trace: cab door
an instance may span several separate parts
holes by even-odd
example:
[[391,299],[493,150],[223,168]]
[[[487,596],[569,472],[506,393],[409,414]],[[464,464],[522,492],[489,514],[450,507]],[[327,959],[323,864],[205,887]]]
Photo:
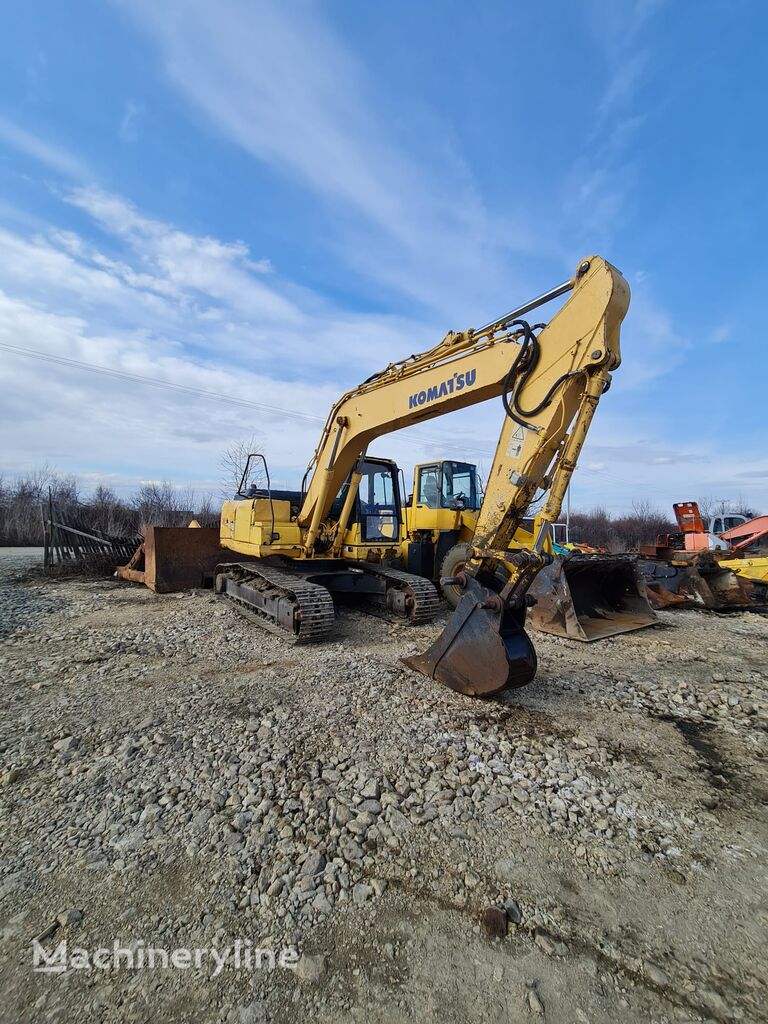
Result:
[[[377,549],[383,555],[399,547],[401,539],[401,502],[399,489],[397,464],[389,460],[365,459],[361,479],[353,510],[344,538],[344,552],[347,557],[365,557],[373,549]],[[347,482],[334,504],[340,510],[346,492]],[[334,507],[330,512],[333,519]]]
[[421,531],[431,531],[439,529],[438,520],[440,509],[440,463],[418,465],[414,472],[414,486],[412,512],[409,518],[408,525],[410,532]]

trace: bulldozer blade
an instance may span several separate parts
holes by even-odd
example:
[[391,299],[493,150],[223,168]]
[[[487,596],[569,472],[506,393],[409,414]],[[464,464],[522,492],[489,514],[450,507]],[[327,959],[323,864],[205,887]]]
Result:
[[588,642],[654,625],[658,620],[649,600],[633,559],[600,555],[578,555],[565,558],[555,558],[552,564],[540,571],[529,591],[537,602],[529,611],[529,623],[539,631]]
[[221,559],[222,553],[219,543],[219,530],[215,528],[184,528],[147,526],[142,529],[144,540],[126,566],[118,567],[116,571],[118,578],[141,583],[157,593],[169,593],[203,586],[207,578],[212,578],[213,570]]
[[402,659],[407,666],[463,694],[481,697],[490,696],[508,688],[522,687],[531,681],[536,674],[537,660],[534,648],[524,629],[525,609],[504,607],[497,595],[469,576],[462,597],[442,633],[425,653]]

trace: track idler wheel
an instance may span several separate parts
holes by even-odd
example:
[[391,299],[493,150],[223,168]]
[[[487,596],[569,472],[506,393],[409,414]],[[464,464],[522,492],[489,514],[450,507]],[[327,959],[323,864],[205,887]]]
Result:
[[407,666],[459,692],[472,696],[490,696],[508,688],[519,688],[530,682],[536,674],[537,660],[534,648],[524,629],[525,608],[505,607],[498,594],[482,585],[473,577],[467,576],[461,599],[442,633],[425,653],[402,659]]

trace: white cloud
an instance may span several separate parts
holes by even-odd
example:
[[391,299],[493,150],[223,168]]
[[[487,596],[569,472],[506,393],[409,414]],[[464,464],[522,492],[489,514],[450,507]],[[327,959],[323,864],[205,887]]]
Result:
[[[246,245],[193,236],[145,215],[121,198],[88,188],[66,197],[95,219],[103,231],[110,256],[81,234],[54,228],[27,236],[0,227],[0,344],[47,353],[54,361],[45,361],[5,349],[0,354],[0,383],[6,400],[0,409],[4,471],[11,472],[47,461],[88,475],[96,464],[126,480],[157,474],[179,480],[211,480],[220,453],[233,438],[261,433],[276,479],[297,484],[314,448],[322,421],[339,393],[413,347],[428,347],[438,336],[426,327],[400,318],[352,313],[334,308],[319,297],[277,278],[267,261],[253,260]],[[158,390],[118,377],[125,372],[262,404],[258,409],[230,406],[198,396]],[[423,452],[429,443],[414,438],[396,441],[391,451]],[[76,360],[112,371],[112,377],[96,374],[55,360]],[[430,433],[449,453],[461,444],[445,430]],[[282,417],[263,406],[297,411]]]
[[143,114],[142,108],[133,100],[129,99],[125,102],[122,116],[118,128],[119,137],[125,142],[132,143],[137,142],[139,125]]
[[[171,0],[163,5],[139,0],[124,6],[158,44],[169,77],[213,128],[274,169],[285,178],[309,189],[336,212],[329,244],[337,244],[336,253],[354,270],[436,308],[449,317],[482,315],[514,282],[526,293],[526,274],[511,266],[507,255],[516,248],[551,251],[521,204],[501,214],[487,210],[471,174],[447,143],[436,152],[425,146],[421,153],[406,153],[395,141],[385,104],[376,94],[369,71],[341,41],[315,7],[224,0],[213,7],[204,0]],[[451,126],[440,124],[434,136],[449,134]]]
[[[91,224],[78,232],[16,223],[0,231],[0,340],[100,365],[324,415],[338,393],[397,357],[429,347],[448,329],[487,319],[560,279],[575,263],[576,238],[610,247],[634,181],[630,143],[641,121],[630,105],[642,83],[643,55],[627,60],[626,20],[614,5],[609,27],[597,18],[608,54],[604,95],[591,103],[595,121],[582,153],[572,154],[559,205],[526,196],[502,215],[487,208],[471,173],[453,150],[449,119],[437,111],[428,132],[447,137],[443,147],[406,151],[397,142],[371,75],[324,21],[319,8],[226,0],[214,6],[204,0],[132,1],[129,11],[156,41],[171,80],[209,125],[292,182],[314,193],[335,231],[330,240],[352,271],[416,297],[429,312],[421,319],[349,312],[287,278],[252,244],[197,235],[141,211],[124,198],[90,185],[63,195]],[[278,482],[296,484],[315,444],[317,429],[310,424],[150,389],[2,352],[0,378],[7,400],[0,412],[5,458],[17,458],[20,469],[47,459],[96,477],[106,468],[126,485],[142,477],[213,480],[218,453],[231,438],[261,432]],[[622,339],[624,362],[596,419],[576,481],[577,505],[608,499],[620,510],[651,489],[662,505],[712,488],[708,480],[765,480],[759,454],[723,457],[716,442],[664,444],[662,423],[626,421],[621,412],[622,395],[649,393],[650,382],[681,367],[690,346],[686,333],[654,300],[649,279],[640,271]],[[403,461],[462,453],[487,467],[501,424],[501,410],[493,403],[376,443],[375,452]],[[0,139],[81,185],[91,177],[78,158],[2,120]],[[654,0],[640,0],[632,18],[630,50]],[[128,101],[119,130],[131,138],[138,114]],[[530,279],[532,259],[555,270],[551,280]]]
[[676,325],[671,315],[657,304],[644,282],[639,281],[633,290],[629,312],[622,327],[621,344],[622,364],[615,376],[615,386],[618,391],[630,390],[637,391],[646,387],[651,381],[673,372],[681,366],[692,346],[692,341]]
[[226,304],[241,315],[269,323],[274,321],[300,323],[301,315],[293,302],[263,282],[260,277],[269,269],[269,262],[251,260],[247,246],[243,242],[223,243],[210,237],[192,236],[165,223],[142,216],[132,205],[121,198],[92,187],[69,193],[68,200],[88,213],[108,232],[129,244],[140,260],[165,282],[164,286],[180,293],[198,294]]
[[720,345],[731,340],[734,334],[734,327],[730,324],[722,323],[713,327],[708,333],[706,340],[712,344]]
[[0,117],[0,141],[66,177],[81,180],[88,179],[90,174],[85,164],[66,150],[37,136],[6,118]]
[[[3,350],[0,359],[0,382],[5,396],[0,421],[3,436],[4,470],[14,469],[14,453],[23,453],[23,467],[48,461],[80,471],[97,465],[108,471],[132,466],[137,477],[151,473],[184,481],[211,477],[219,455],[231,440],[255,432],[264,436],[271,462],[280,467],[299,468],[306,463],[319,427],[302,419],[214,402],[199,396],[157,390],[116,378],[96,375],[64,365],[47,363]],[[280,407],[325,411],[337,393],[334,387],[278,380],[266,373],[199,364],[181,354],[176,355],[139,333],[97,334],[83,318],[61,316],[0,293],[0,342],[38,350],[109,368]]]
[[[196,237],[146,215],[121,198],[90,189],[68,197],[100,225],[108,254],[83,234],[51,227],[46,235],[0,229],[0,342],[116,370],[324,417],[339,393],[391,360],[432,345],[446,326],[344,311],[285,281],[240,243]],[[260,434],[277,483],[296,486],[318,438],[319,422],[211,401],[200,396],[156,390],[128,381],[1,351],[0,382],[5,399],[0,412],[5,472],[24,470],[47,461],[83,475],[85,482],[105,480],[126,488],[147,477],[165,477],[206,489],[215,477],[219,454],[233,438]],[[639,391],[683,357],[686,343],[639,285],[623,335],[624,362],[595,421],[574,483],[573,507],[602,503],[618,511],[651,492],[661,504],[711,491],[714,481],[760,506],[765,478],[757,452],[727,459],[703,439],[698,445],[665,443],[653,418],[629,420],[622,413],[621,394]],[[407,472],[414,462],[450,456],[475,460],[486,474],[504,415],[496,402],[377,440],[371,453],[396,458]],[[237,280],[237,290],[226,287],[228,275]]]
[[248,365],[267,362],[287,378],[315,376],[341,381],[353,358],[361,373],[370,373],[397,356],[418,337],[432,344],[437,331],[401,317],[372,314],[357,314],[335,308],[319,296],[277,276],[266,259],[254,259],[243,242],[225,242],[184,232],[171,225],[146,217],[124,199],[90,188],[64,197],[93,217],[103,230],[109,255],[82,235],[66,229],[26,235],[0,227],[0,288],[59,313],[84,314],[91,325],[107,331],[123,328],[147,332],[161,348],[196,349],[210,358]]
[[360,98],[367,88],[363,70],[309,6],[287,9],[277,4],[247,4],[229,1],[212,7],[207,3],[196,0],[182,3],[131,3],[131,8],[163,43],[169,75],[211,118],[216,125],[258,158],[278,164],[322,192],[344,199],[394,233],[410,234],[401,193],[386,186],[386,176],[407,173],[409,167],[383,142],[383,133]]

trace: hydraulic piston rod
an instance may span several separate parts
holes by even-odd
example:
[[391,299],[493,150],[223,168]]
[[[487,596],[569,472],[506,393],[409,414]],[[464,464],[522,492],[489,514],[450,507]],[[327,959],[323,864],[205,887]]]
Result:
[[508,323],[549,302],[561,296],[574,288],[574,281],[571,279],[564,282],[523,305],[511,311],[504,316],[493,321],[476,330],[474,333],[479,335],[492,329],[504,327]]

